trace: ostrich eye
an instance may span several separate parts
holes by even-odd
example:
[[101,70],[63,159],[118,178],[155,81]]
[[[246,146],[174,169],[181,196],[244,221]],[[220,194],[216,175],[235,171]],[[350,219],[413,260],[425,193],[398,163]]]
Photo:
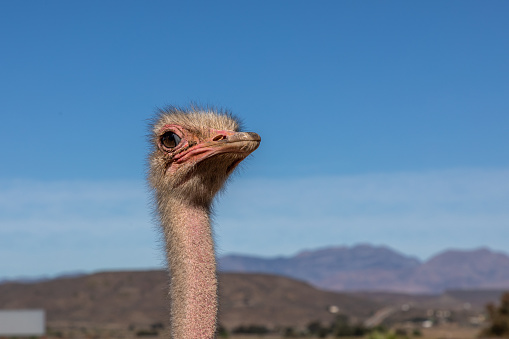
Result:
[[181,139],[179,136],[172,132],[167,132],[162,135],[160,140],[162,145],[165,147],[169,148],[173,148],[177,146],[180,143]]

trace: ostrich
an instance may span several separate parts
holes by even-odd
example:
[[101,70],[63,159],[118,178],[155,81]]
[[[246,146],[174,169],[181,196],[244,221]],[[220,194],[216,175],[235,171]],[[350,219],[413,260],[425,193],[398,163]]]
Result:
[[189,109],[171,107],[165,110],[161,110],[152,127],[152,151],[149,157],[149,167],[148,181],[154,192],[156,213],[163,230],[168,264],[171,278],[169,292],[171,303],[171,337],[175,339],[207,339],[215,337],[217,309],[217,289],[216,266],[210,221],[211,207],[213,199],[237,165],[258,147],[261,139],[258,134],[249,132],[240,132],[239,121],[227,113],[193,107]]

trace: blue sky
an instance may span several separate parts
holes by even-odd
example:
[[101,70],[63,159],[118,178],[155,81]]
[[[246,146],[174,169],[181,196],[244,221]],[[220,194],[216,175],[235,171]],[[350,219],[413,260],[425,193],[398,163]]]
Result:
[[264,256],[293,254],[302,249],[363,243],[383,244],[424,259],[444,249],[486,246],[509,253],[509,99],[509,4],[504,1],[429,1],[425,2],[381,1],[178,2],[90,1],[82,3],[58,1],[4,1],[0,3],[0,160],[0,277],[50,275],[69,271],[159,267],[163,262],[157,228],[151,222],[149,197],[144,183],[147,123],[156,108],[170,104],[185,105],[192,101],[230,109],[244,120],[247,129],[262,135],[262,145],[244,165],[217,203],[215,230],[219,253],[237,252]]

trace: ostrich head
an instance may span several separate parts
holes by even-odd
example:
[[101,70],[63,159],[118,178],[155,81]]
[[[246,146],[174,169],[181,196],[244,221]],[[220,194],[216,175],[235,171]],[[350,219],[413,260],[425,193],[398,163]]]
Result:
[[173,107],[160,112],[158,119],[153,126],[152,143],[155,147],[150,157],[150,180],[152,187],[165,194],[170,194],[178,200],[186,200],[192,203],[209,206],[214,196],[221,188],[228,177],[238,164],[259,146],[260,138],[257,133],[239,132],[240,126],[239,121],[229,114],[221,114],[208,110],[195,110],[187,111]]

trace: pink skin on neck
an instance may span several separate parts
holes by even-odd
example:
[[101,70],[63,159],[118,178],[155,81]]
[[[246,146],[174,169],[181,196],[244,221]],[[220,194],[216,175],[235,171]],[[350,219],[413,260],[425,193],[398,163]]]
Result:
[[[204,339],[215,338],[217,306],[217,285],[215,257],[209,217],[206,208],[186,205],[180,206],[178,214],[173,214],[171,225],[165,226],[165,230],[167,245],[173,254],[168,258],[171,271],[171,292],[173,297],[172,310],[172,339]],[[178,252],[173,251],[178,248]]]

